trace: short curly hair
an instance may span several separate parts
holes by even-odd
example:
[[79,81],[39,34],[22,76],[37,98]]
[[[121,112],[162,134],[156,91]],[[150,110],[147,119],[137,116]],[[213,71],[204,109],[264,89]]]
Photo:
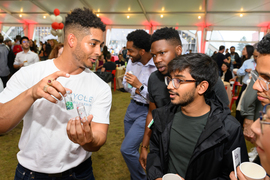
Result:
[[126,38],[127,38],[127,41],[131,41],[133,42],[133,46],[137,48],[143,49],[147,52],[149,52],[151,47],[150,40],[151,35],[146,32],[145,30],[138,29],[128,34]]
[[268,34],[264,36],[262,40],[258,43],[257,50],[260,54],[270,54],[270,34]]
[[171,27],[170,28],[166,27],[159,29],[154,32],[151,37],[150,42],[151,44],[156,41],[162,40],[166,40],[171,42],[175,45],[179,45],[182,46],[182,43],[180,38],[179,33],[178,31]]
[[65,28],[64,26],[65,32],[69,30],[70,29],[76,29],[80,31],[80,33],[87,34],[89,34],[89,28],[96,28],[100,29],[104,32],[106,30],[106,26],[105,25],[101,20],[101,19],[94,14],[90,9],[84,7],[83,9],[79,8],[77,8],[71,11],[67,16],[65,22]]

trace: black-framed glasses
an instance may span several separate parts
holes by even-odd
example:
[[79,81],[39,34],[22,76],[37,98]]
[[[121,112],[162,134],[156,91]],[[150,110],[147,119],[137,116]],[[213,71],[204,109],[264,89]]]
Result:
[[262,135],[263,133],[263,124],[267,124],[270,125],[270,122],[267,122],[267,120],[270,121],[270,116],[267,115],[268,112],[270,115],[269,109],[270,111],[270,104],[268,104],[263,107],[263,111],[260,111],[260,124]]
[[180,86],[180,84],[188,83],[192,82],[196,82],[196,80],[183,80],[176,78],[172,78],[168,76],[166,76],[164,77],[165,81],[165,85],[166,83],[167,87],[172,80],[173,87],[176,89],[178,89]]
[[252,81],[253,79],[254,83],[258,80],[259,83],[262,88],[266,91],[270,90],[269,89],[269,86],[270,82],[267,81],[256,74],[255,72],[251,71]]

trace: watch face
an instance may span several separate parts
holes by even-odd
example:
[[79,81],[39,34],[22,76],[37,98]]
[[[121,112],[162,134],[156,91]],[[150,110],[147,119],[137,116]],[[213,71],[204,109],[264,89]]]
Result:
[[141,92],[144,88],[143,84],[140,88],[140,90]]

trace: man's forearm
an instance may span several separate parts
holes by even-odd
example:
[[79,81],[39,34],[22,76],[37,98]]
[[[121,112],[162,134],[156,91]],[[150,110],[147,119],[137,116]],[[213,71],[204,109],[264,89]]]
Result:
[[26,113],[35,101],[32,97],[31,91],[28,89],[15,98],[10,101],[3,104],[0,104],[0,134],[6,133],[16,126],[22,119]]

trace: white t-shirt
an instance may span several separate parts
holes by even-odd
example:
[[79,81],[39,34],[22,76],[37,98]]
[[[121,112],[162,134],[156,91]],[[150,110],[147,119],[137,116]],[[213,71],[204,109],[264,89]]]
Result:
[[[87,69],[78,75],[72,75],[68,78],[64,77],[60,77],[57,79],[63,86],[72,90],[72,94],[74,106],[74,110],[66,110],[64,99],[57,104],[54,104],[43,98],[36,100],[23,118],[24,122],[21,137],[19,143],[19,148],[20,150],[17,155],[18,160],[21,165],[31,170],[46,173],[58,173],[69,169],[75,167],[90,157],[92,153],[86,151],[79,145],[74,143],[68,138],[66,130],[67,122],[78,115],[76,108],[76,103],[83,103],[86,109],[87,113],[93,115],[93,122],[109,124],[109,116],[112,97],[110,87],[94,73]],[[59,71],[52,60],[49,60],[37,63],[30,66],[21,68],[18,72],[14,74],[10,80],[8,81],[6,89],[0,94],[0,102],[3,103],[8,102],[37,83],[45,77],[57,71]]]
[[29,50],[26,54],[24,51],[17,53],[14,61],[14,65],[19,65],[23,63],[24,65],[22,66],[27,66],[33,64],[37,62],[39,62],[39,58],[37,54],[33,52],[29,49]]

